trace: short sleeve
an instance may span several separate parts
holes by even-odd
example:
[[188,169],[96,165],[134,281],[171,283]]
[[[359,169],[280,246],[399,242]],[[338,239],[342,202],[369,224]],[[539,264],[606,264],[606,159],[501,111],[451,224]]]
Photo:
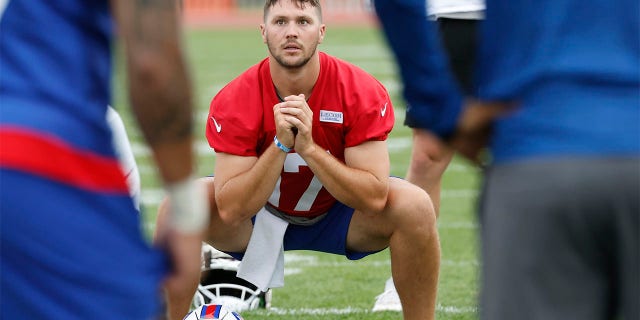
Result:
[[262,110],[260,102],[253,97],[246,95],[252,90],[244,90],[235,84],[224,87],[214,98],[211,103],[206,126],[206,137],[210,146],[217,152],[227,153],[242,156],[256,156],[258,148],[259,135],[261,128],[262,120]]
[[[367,141],[382,141],[386,140],[394,125],[394,110],[389,96],[383,85],[376,81],[372,81],[374,84],[367,90],[352,94],[353,99],[349,99],[349,103],[354,105],[349,108],[349,121],[345,138],[345,147],[352,147]],[[363,91],[363,86],[359,86],[357,91]]]

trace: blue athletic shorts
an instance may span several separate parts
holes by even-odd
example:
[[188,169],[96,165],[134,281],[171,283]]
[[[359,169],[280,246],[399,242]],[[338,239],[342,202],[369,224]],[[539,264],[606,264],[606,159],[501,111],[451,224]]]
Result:
[[[355,252],[346,250],[346,240],[349,227],[354,211],[354,209],[347,206],[337,201],[330,209],[324,218],[310,226],[305,226],[289,224],[284,236],[284,251],[301,250],[308,250],[336,254],[345,256],[351,260],[357,260],[380,251],[364,252]],[[240,261],[245,254],[235,252],[226,252]],[[255,217],[251,221],[255,221]]]

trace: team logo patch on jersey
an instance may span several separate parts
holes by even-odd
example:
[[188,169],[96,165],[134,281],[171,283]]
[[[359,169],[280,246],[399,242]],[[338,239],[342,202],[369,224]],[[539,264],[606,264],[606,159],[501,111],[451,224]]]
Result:
[[320,110],[320,121],[323,122],[338,123],[342,124],[343,122],[343,113],[341,112],[334,111]]

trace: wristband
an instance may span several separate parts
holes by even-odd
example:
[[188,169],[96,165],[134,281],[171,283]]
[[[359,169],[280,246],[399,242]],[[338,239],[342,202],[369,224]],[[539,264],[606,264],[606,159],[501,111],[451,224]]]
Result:
[[185,233],[195,233],[203,231],[208,227],[209,219],[209,204],[206,189],[206,185],[200,181],[195,180],[192,176],[180,181],[165,187],[168,194],[170,207],[169,220],[171,226],[178,231]]
[[274,142],[277,147],[283,151],[283,152],[288,153],[291,151],[291,148],[289,148],[283,145],[277,138],[278,137],[274,135]]

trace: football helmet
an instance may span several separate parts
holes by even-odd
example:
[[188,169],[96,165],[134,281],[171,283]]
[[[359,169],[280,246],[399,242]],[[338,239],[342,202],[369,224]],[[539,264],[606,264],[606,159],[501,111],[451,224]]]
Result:
[[240,261],[225,253],[218,250],[207,244],[203,243],[202,248],[202,270],[200,282],[197,290],[193,299],[193,308],[197,308],[206,304],[218,304],[227,306],[231,309],[238,312],[260,308],[270,308],[271,302],[271,290],[263,292],[247,281],[236,276],[239,267]]

